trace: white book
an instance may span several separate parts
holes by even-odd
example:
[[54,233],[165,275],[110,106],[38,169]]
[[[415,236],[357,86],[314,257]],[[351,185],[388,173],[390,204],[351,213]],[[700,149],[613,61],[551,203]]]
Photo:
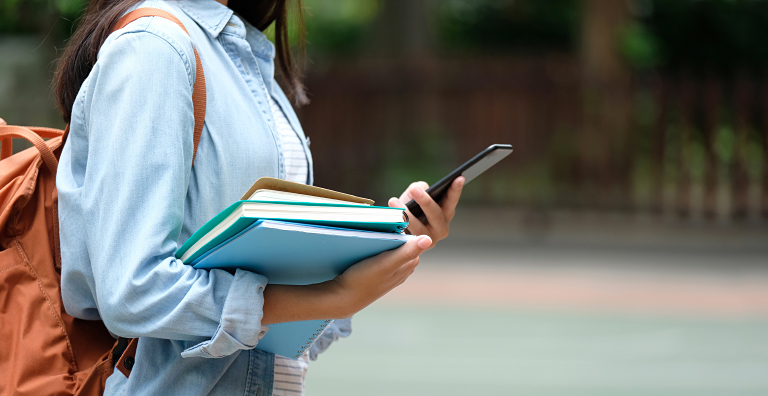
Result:
[[246,199],[250,200],[273,201],[300,202],[321,203],[372,206],[367,203],[357,202],[353,202],[336,199],[327,198],[295,193],[289,192],[266,189],[258,189]]

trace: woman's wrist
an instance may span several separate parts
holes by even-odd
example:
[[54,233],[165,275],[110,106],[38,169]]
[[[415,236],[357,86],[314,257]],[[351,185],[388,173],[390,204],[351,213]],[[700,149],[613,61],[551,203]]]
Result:
[[328,310],[329,315],[328,318],[333,319],[341,319],[349,317],[365,307],[360,305],[358,299],[347,289],[343,287],[336,277],[333,279],[316,285],[323,288],[323,293],[324,305]]
[[336,319],[348,317],[356,312],[350,303],[354,301],[334,279],[323,283],[307,285],[267,285],[264,291],[264,302],[262,324],[266,325],[285,322],[322,319]]
[[344,289],[336,279],[333,279],[328,281],[316,284],[301,286],[306,287],[308,292],[314,296],[315,306],[314,310],[317,317],[316,319],[339,319],[348,317],[357,312],[353,304],[355,300],[350,294],[349,291]]

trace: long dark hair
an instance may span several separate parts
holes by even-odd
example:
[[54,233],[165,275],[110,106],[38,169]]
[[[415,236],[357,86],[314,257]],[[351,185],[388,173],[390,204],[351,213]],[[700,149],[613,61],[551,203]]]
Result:
[[[53,83],[57,105],[65,121],[70,122],[73,103],[82,84],[87,77],[95,63],[99,49],[109,35],[112,27],[123,14],[143,0],[91,0],[85,13],[59,61]],[[274,22],[277,65],[278,76],[287,94],[298,105],[306,104],[308,100],[302,82],[301,65],[295,61],[289,45],[288,32],[289,11],[293,11],[298,33],[298,54],[300,61],[304,53],[304,25],[301,0],[230,0],[228,6],[260,30],[264,30]],[[294,3],[293,10],[289,10],[290,3]]]

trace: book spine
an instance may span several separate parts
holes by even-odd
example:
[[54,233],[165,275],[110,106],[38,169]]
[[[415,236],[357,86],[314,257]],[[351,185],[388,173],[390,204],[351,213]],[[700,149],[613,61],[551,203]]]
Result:
[[334,320],[330,319],[325,321],[322,325],[321,323],[321,328],[317,329],[315,333],[308,339],[310,340],[304,343],[307,345],[302,345],[300,349],[295,353],[294,358],[298,359],[302,354],[306,352],[327,327]]

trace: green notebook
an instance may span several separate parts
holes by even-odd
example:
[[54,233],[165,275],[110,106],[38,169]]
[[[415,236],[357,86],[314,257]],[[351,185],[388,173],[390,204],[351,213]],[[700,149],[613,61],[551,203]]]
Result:
[[176,253],[176,257],[186,263],[190,263],[206,252],[232,237],[258,220],[275,220],[360,230],[398,233],[404,231],[409,223],[404,209],[353,204],[252,200],[242,200],[234,203],[210,220],[190,237]]

